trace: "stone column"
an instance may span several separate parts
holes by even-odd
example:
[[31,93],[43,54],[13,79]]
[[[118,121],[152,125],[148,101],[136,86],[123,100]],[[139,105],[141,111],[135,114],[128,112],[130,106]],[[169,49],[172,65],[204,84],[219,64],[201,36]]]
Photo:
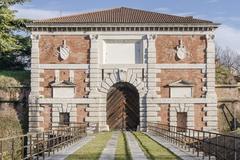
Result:
[[39,40],[40,36],[38,35],[33,35],[31,36],[32,40],[31,61],[31,91],[29,97],[29,132],[42,131],[43,129],[40,125],[41,122],[43,122],[43,117],[40,116],[40,112],[44,109],[38,104],[37,99],[39,98],[40,82],[40,78],[39,59]]
[[[89,104],[89,108],[86,110],[89,111],[89,117],[86,118],[86,119],[90,124],[90,126],[95,126],[96,124],[100,127],[97,129],[102,130],[101,127],[106,125],[106,116],[104,116],[100,113],[105,112],[106,112],[106,107],[105,105],[100,103],[101,102],[101,98],[104,98],[101,93],[98,92],[98,87],[100,86],[101,80],[101,71],[99,67],[99,49],[98,51],[99,46],[99,42],[98,35],[90,35],[91,42],[90,55],[90,65],[89,72],[90,92],[88,98],[93,99],[95,99],[97,103],[93,104],[94,103]],[[103,110],[104,107],[104,112]]]
[[157,104],[152,100],[153,98],[157,97],[157,92],[156,94],[157,89],[157,85],[156,87],[157,81],[157,71],[155,67],[156,61],[156,48],[155,43],[156,35],[147,35],[148,42],[147,57],[147,81],[147,90],[148,88],[147,97],[147,111],[146,115],[147,117],[147,122],[157,122],[161,119],[160,118],[158,115],[159,108]]
[[206,54],[207,59],[206,72],[206,89],[207,87],[206,97],[210,102],[204,107],[205,115],[203,119],[205,126],[203,129],[206,131],[217,131],[217,98],[215,90],[215,50],[214,35],[210,34],[211,35],[206,35],[207,45]]

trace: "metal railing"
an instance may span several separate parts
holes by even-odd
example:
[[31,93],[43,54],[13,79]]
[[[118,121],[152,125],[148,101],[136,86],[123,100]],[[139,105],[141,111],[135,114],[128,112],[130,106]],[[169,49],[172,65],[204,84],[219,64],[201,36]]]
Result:
[[201,156],[204,158],[208,157],[209,159],[214,158],[218,160],[239,160],[240,158],[240,137],[211,132],[198,130],[194,129],[183,128],[179,127],[156,123],[148,123],[148,131],[162,137],[168,141],[186,150],[190,151],[200,157]]
[[4,138],[0,139],[0,160],[18,159],[25,160],[37,159],[42,158],[40,159],[45,159],[45,157],[49,156],[62,149],[68,146],[74,142],[85,136],[86,136],[86,124],[82,124],[77,126],[63,127],[58,127],[57,129],[41,132],[35,133],[31,133],[23,135],[8,138]]

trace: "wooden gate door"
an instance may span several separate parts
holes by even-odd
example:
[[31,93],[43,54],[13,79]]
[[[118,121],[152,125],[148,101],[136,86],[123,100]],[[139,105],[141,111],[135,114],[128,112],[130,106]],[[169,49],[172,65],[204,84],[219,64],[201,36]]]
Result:
[[127,84],[122,82],[121,85],[118,84],[112,87],[109,92],[107,96],[107,125],[108,123],[110,129],[114,129],[115,130],[119,129],[128,130],[136,130],[138,125],[139,125],[139,96],[137,92],[128,85]]
[[177,112],[177,131],[180,132],[185,132],[187,127],[187,112]]

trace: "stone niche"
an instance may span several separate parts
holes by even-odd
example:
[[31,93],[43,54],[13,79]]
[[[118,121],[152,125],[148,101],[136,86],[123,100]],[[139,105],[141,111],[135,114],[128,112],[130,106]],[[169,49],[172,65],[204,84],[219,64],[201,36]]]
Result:
[[51,84],[53,95],[52,93],[53,97],[54,98],[74,98],[75,96],[75,89],[76,85],[73,83],[69,81],[61,81],[59,82],[55,82]]
[[143,49],[142,40],[130,39],[108,39],[103,41],[103,58],[102,63],[105,64],[142,64],[143,62]]
[[184,80],[180,80],[175,82],[174,82],[170,84],[169,83],[170,91],[170,97],[173,98],[190,98],[192,97],[193,89],[193,84],[190,82]]

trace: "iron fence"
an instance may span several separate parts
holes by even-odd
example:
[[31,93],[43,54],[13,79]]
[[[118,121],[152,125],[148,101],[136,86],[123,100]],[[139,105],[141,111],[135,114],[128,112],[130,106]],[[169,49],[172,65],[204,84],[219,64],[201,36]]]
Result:
[[227,135],[223,134],[205,131],[193,129],[179,127],[156,123],[148,123],[148,131],[149,131],[157,135],[162,137],[168,141],[175,144],[180,147],[186,150],[190,151],[200,157],[201,156],[204,158],[208,157],[209,159],[213,158],[219,160],[239,160],[240,158],[240,137],[238,136]]
[[37,159],[42,158],[40,159],[45,159],[45,157],[49,156],[73,143],[74,142],[85,136],[86,136],[86,124],[82,123],[84,124],[79,124],[76,126],[63,126],[56,128],[57,129],[47,131],[35,133],[31,133],[23,135],[8,138],[4,138],[0,139],[0,160],[10,160],[8,159],[17,160],[28,160]]

